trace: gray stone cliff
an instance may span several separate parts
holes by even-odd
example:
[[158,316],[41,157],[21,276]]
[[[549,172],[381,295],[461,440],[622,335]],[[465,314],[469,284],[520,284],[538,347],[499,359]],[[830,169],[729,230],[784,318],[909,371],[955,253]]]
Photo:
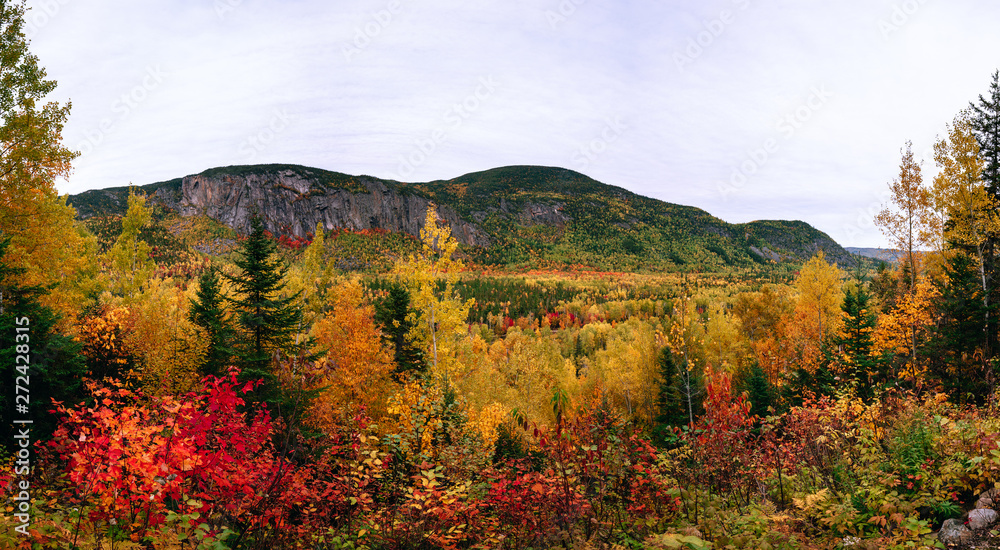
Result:
[[[256,210],[271,233],[301,236],[313,231],[319,222],[325,229],[344,228],[355,230],[377,228],[417,235],[424,224],[429,200],[416,195],[403,195],[374,179],[361,177],[357,180],[367,189],[368,193],[353,193],[349,190],[328,187],[306,178],[291,170],[241,176],[225,175],[214,176],[196,175],[182,178],[180,199],[176,206],[180,214],[186,216],[204,214],[242,233],[249,233],[251,216]],[[438,206],[438,216],[450,225],[453,236],[461,243],[473,246],[489,246],[489,237],[475,224],[462,219],[454,210],[446,206]]]

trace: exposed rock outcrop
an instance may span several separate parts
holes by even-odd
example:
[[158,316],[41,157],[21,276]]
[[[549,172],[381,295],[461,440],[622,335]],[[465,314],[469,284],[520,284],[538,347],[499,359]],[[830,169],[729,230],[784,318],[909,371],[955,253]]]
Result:
[[[429,200],[416,195],[399,193],[376,180],[362,177],[357,180],[368,192],[362,193],[328,186],[290,170],[273,173],[238,175],[196,175],[183,178],[178,210],[184,216],[203,214],[244,233],[249,232],[251,215],[256,211],[264,221],[266,228],[273,233],[301,236],[313,231],[319,222],[326,229],[343,228],[358,230],[377,228],[417,235],[424,224]],[[437,214],[448,223],[456,239],[463,244],[475,246],[489,246],[489,237],[476,225],[464,220],[450,207],[439,205]]]

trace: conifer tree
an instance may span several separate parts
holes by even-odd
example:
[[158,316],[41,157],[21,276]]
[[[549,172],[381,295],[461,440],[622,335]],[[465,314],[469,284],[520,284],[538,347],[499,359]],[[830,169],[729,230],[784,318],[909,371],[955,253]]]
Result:
[[[988,97],[979,96],[978,103],[970,103],[972,111],[971,118],[972,131],[979,147],[978,155],[982,162],[981,180],[986,189],[989,201],[986,212],[995,213],[997,204],[1000,204],[1000,71],[995,71],[990,86]],[[996,299],[990,299],[996,291],[997,271],[997,250],[1000,239],[1000,231],[990,227],[986,234],[982,259],[986,290],[983,297],[986,303],[985,310],[987,315],[992,307],[988,304],[995,303]],[[995,352],[998,324],[996,319],[988,318],[986,338],[988,343],[987,353],[992,357]]]
[[205,357],[199,370],[202,375],[221,375],[232,361],[233,328],[225,308],[226,298],[220,286],[221,281],[215,268],[211,266],[203,272],[199,279],[199,288],[196,295],[197,300],[191,300],[189,315],[190,321],[202,329],[208,341]]
[[387,296],[380,300],[375,301],[375,321],[380,326],[384,342],[392,348],[397,376],[402,377],[412,374],[421,374],[426,372],[427,366],[423,358],[423,353],[408,336],[416,325],[413,320],[415,316],[410,304],[410,294],[403,285],[395,282],[390,282]]
[[859,396],[866,400],[874,396],[873,387],[876,382],[885,382],[886,373],[882,367],[884,363],[877,358],[873,351],[873,336],[875,331],[877,318],[871,307],[871,296],[863,285],[859,282],[846,288],[841,309],[844,313],[843,326],[834,342],[841,351],[841,360],[844,364],[847,374],[857,386]]
[[936,373],[950,393],[963,401],[970,397],[981,398],[989,394],[995,377],[992,372],[992,362],[985,360],[988,356],[984,353],[986,328],[983,323],[984,318],[995,317],[995,311],[988,315],[984,311],[984,303],[980,297],[982,290],[978,283],[976,261],[968,255],[959,253],[949,258],[944,268],[944,279],[938,283],[941,296],[938,301],[940,316],[938,331],[933,343],[936,348],[931,355]]
[[[12,419],[32,420],[32,440],[41,440],[49,436],[57,426],[58,420],[49,410],[52,398],[70,404],[83,397],[83,379],[87,371],[80,344],[72,339],[57,333],[55,327],[59,317],[52,309],[42,305],[39,300],[47,291],[40,286],[22,286],[16,281],[23,275],[24,269],[9,265],[6,255],[11,239],[5,236],[0,242],[0,387],[5,389],[0,395],[0,407],[2,418],[0,425],[0,456],[4,456],[2,449],[14,442]],[[26,403],[18,400],[15,395],[27,395],[29,399]],[[28,350],[26,363],[16,358]],[[18,386],[27,389],[29,393],[15,391]],[[27,407],[19,412],[17,404]]]
[[676,439],[673,429],[688,424],[688,417],[686,403],[683,392],[679,386],[679,377],[670,347],[665,347],[660,350],[657,360],[660,377],[660,381],[656,404],[657,410],[652,429],[653,441],[662,446],[670,446]]
[[300,293],[285,297],[285,277],[289,268],[276,256],[276,242],[266,233],[259,215],[251,218],[251,232],[244,241],[239,256],[233,261],[239,270],[238,275],[223,275],[233,284],[234,297],[227,298],[235,317],[238,339],[233,351],[237,364],[241,367],[243,379],[264,379],[265,385],[257,392],[263,400],[275,403],[278,397],[274,374],[271,369],[271,361],[282,354],[293,354],[297,352],[296,336],[301,329],[302,312],[296,303]]
[[994,71],[987,99],[980,95],[978,103],[974,102],[970,103],[972,111],[972,124],[973,132],[979,145],[980,154],[984,162],[982,177],[990,194],[994,197],[1000,196],[1000,71]]

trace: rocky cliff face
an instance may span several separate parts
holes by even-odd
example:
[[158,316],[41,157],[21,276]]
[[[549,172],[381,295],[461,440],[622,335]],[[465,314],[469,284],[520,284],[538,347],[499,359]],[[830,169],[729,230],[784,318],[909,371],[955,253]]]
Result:
[[[196,175],[183,178],[177,208],[183,216],[204,214],[243,233],[249,232],[251,215],[257,211],[265,223],[265,227],[273,233],[301,236],[313,231],[319,222],[325,229],[344,228],[355,230],[377,228],[417,235],[424,224],[429,200],[416,195],[400,193],[375,179],[360,177],[356,181],[366,189],[367,193],[332,187],[292,170],[284,170],[272,173],[237,175]],[[450,225],[452,233],[460,243],[475,246],[489,246],[490,239],[478,226],[462,219],[451,207],[438,205],[438,215]]]

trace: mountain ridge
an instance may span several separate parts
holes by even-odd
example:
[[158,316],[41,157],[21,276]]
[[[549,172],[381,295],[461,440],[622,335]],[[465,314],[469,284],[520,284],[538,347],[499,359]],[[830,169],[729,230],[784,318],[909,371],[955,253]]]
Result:
[[[513,265],[538,261],[568,264],[602,264],[615,269],[700,269],[804,261],[821,249],[831,261],[848,266],[853,256],[824,233],[801,221],[762,220],[732,225],[698,208],[645,197],[566,168],[514,165],[465,174],[452,179],[423,182],[402,182],[365,175],[357,176],[291,164],[221,166],[180,178],[139,186],[154,202],[183,216],[206,215],[241,232],[248,231],[251,212],[258,211],[272,233],[302,236],[321,224],[327,229],[382,229],[418,235],[429,203],[436,203],[439,214],[473,258],[485,264]],[[123,215],[127,202],[128,186],[88,191],[68,198],[82,219],[97,215]]]

